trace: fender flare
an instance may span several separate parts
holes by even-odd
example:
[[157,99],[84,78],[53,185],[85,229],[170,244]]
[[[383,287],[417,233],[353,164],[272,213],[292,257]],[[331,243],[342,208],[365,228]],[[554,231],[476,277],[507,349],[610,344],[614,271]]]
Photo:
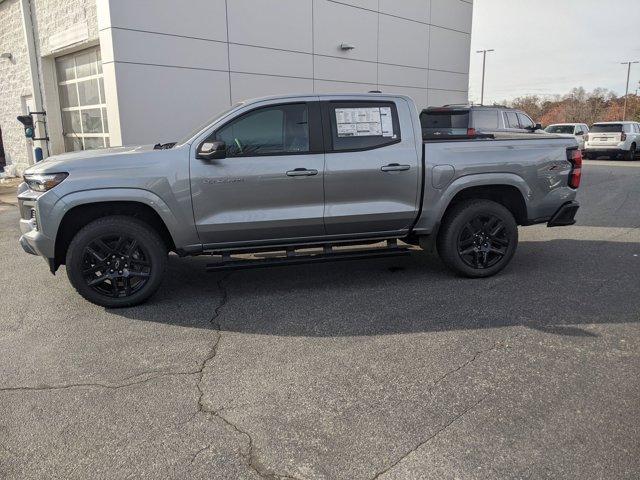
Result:
[[532,194],[531,188],[523,178],[518,175],[511,173],[483,173],[463,176],[456,179],[452,182],[443,190],[431,190],[430,195],[425,195],[423,202],[421,217],[416,224],[415,229],[416,233],[423,234],[430,234],[434,233],[441,221],[447,209],[456,195],[465,190],[470,188],[482,186],[509,186],[517,188],[521,194],[527,211],[527,216],[529,213]]
[[105,188],[73,192],[58,199],[51,211],[51,217],[54,222],[52,231],[57,232],[64,217],[69,211],[78,206],[100,203],[118,202],[119,201],[140,203],[150,207],[157,213],[165,225],[177,248],[199,242],[194,228],[192,233],[181,224],[164,200],[154,193],[148,190],[133,188]]

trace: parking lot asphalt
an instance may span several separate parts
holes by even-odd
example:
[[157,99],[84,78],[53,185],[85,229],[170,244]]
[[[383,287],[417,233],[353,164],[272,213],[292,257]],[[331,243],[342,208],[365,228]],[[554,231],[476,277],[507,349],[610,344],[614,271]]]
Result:
[[2,203],[0,211],[0,479],[155,478],[505,479],[638,479],[640,473],[640,163],[586,162],[577,226],[551,229],[540,226],[522,228],[519,248],[511,265],[500,275],[486,280],[468,280],[452,276],[437,259],[423,256],[206,274],[207,258],[169,259],[169,275],[159,293],[146,306],[110,311],[84,302],[69,285],[63,268],[53,277],[42,259],[23,254],[18,245],[17,208]]

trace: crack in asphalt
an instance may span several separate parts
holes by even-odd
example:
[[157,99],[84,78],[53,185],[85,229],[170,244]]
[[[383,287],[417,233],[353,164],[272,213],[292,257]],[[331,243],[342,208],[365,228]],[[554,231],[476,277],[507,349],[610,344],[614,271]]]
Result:
[[[371,480],[375,480],[392,469],[413,453],[419,449],[441,433],[454,423],[476,407],[486,399],[488,395],[484,395],[481,399],[465,409],[459,414],[453,417],[452,419],[426,439],[420,442],[397,460],[383,470],[375,474]],[[429,389],[429,393],[440,383],[449,376],[463,369],[477,360],[477,358],[498,348],[502,341],[498,340],[491,347],[476,351],[471,358],[454,368],[446,372],[433,382],[432,386]],[[510,339],[513,341],[519,337],[519,333]],[[509,339],[504,340],[505,344]]]
[[[0,387],[0,392],[29,391],[46,391],[65,390],[75,388],[94,388],[119,389],[142,384],[156,379],[165,377],[185,375],[185,376],[194,375],[199,372],[195,371],[196,372],[169,372],[141,379],[136,381],[124,383],[79,383],[60,385],[25,386],[17,387]],[[135,375],[136,376],[145,375],[144,373]]]
[[409,456],[428,443],[468,413],[470,412],[480,405],[489,395],[486,395],[451,419],[427,438],[419,443],[396,461],[381,471],[375,474],[372,480],[376,480],[381,476],[385,474],[398,465]]
[[441,376],[435,380],[429,389],[429,393],[441,382],[449,376],[461,370],[467,366],[473,363],[479,356],[495,350],[497,349],[501,342],[496,340],[491,347],[481,350],[476,351],[471,358],[453,369],[447,371]]
[[[222,310],[228,302],[229,296],[225,283],[232,274],[231,272],[216,283],[221,294],[221,300],[215,308],[213,316],[209,321],[215,328],[218,333],[208,355],[203,360],[198,372],[199,376],[196,386],[199,394],[197,402],[197,409],[196,413],[203,413],[214,417],[220,420],[226,425],[247,439],[247,453],[240,452],[246,461],[249,468],[262,478],[269,480],[299,480],[294,477],[276,474],[268,471],[262,466],[256,457],[253,438],[248,432],[242,429],[227,418],[222,415],[222,409],[216,410],[209,409],[203,404],[204,391],[201,384],[204,376],[204,372],[211,360],[216,357],[218,348],[222,337],[221,326],[219,320]],[[192,457],[191,464],[193,464],[199,455],[207,451],[212,445],[207,445],[196,452]]]

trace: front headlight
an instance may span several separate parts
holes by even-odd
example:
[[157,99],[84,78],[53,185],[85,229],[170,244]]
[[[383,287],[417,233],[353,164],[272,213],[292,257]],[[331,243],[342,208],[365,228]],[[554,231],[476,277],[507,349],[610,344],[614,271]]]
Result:
[[44,192],[53,188],[62,182],[68,175],[68,173],[54,173],[50,174],[25,174],[24,179],[30,189],[39,192]]

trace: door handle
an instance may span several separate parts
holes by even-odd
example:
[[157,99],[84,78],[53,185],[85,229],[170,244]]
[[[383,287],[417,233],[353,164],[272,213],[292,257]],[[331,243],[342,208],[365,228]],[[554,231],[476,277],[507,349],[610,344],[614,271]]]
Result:
[[291,177],[312,176],[314,176],[318,174],[318,170],[315,169],[297,168],[293,170],[291,170],[286,172],[286,175]]
[[397,163],[391,163],[391,164],[381,167],[381,171],[386,172],[406,171],[410,169],[410,165],[401,165]]

